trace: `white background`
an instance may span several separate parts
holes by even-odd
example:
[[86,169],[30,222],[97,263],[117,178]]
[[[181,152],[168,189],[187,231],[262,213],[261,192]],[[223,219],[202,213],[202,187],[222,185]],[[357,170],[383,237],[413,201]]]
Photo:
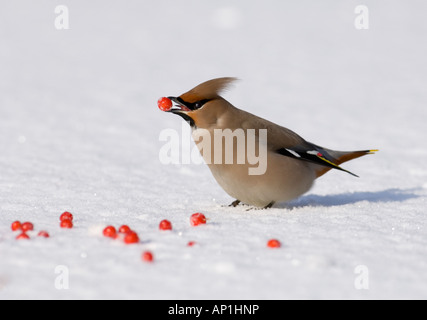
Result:
[[[380,299],[427,298],[426,168],[427,108],[427,19],[427,5],[422,1],[294,1],[36,1],[1,1],[0,18],[0,299],[41,299],[108,298],[155,299],[376,299]],[[248,210],[244,205],[236,208],[223,207],[232,200],[216,183],[205,165],[162,165],[157,156],[163,143],[158,140],[161,130],[172,128],[181,131],[181,118],[158,111],[156,104],[158,97],[181,94],[201,82],[219,76],[235,76],[241,79],[225,97],[238,107],[292,129],[313,143],[337,150],[380,149],[379,153],[342,165],[360,178],[336,171],[324,175],[310,192],[289,204],[280,204],[269,210]],[[103,226],[127,224],[140,233],[141,243],[128,246],[101,236]],[[36,230],[47,230],[52,237],[43,240],[30,233],[31,241],[17,241],[9,226],[14,220],[33,221]],[[369,30],[356,30],[354,8],[361,3],[369,8]],[[68,6],[70,30],[55,29],[56,5]],[[58,216],[67,209],[75,215],[74,229],[60,230]],[[355,268],[366,265],[369,289],[357,290]],[[57,266],[65,266],[69,272],[69,289],[56,288]],[[209,217],[208,225],[196,228],[189,225],[189,216],[198,211]],[[170,219],[175,230],[161,233],[157,228],[161,219]],[[278,251],[265,248],[269,238],[277,238],[284,244]],[[150,265],[141,261],[142,251],[151,249],[156,261]],[[192,248],[185,246],[190,239],[199,243]]]

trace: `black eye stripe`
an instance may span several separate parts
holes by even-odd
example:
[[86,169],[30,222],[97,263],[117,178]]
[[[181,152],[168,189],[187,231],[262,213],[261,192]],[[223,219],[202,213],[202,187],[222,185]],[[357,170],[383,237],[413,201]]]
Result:
[[178,97],[177,100],[178,101],[187,107],[191,110],[196,110],[200,108],[206,103],[211,100],[209,99],[205,99],[197,101],[193,103],[190,103],[183,100],[182,98]]

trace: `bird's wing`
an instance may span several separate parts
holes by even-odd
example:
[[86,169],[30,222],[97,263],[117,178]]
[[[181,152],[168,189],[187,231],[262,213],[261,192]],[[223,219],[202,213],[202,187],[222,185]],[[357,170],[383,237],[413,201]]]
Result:
[[357,175],[341,167],[336,162],[340,162],[330,154],[329,150],[318,146],[309,142],[305,142],[305,143],[290,147],[282,147],[276,150],[276,152],[284,156],[287,156],[298,160],[307,161],[319,165],[331,168],[340,170],[348,173],[356,177],[358,177]]
[[279,154],[285,156],[319,165],[326,168],[318,171],[318,176],[322,175],[330,169],[335,169],[343,171],[357,177],[357,175],[339,166],[343,162],[368,154],[371,154],[378,150],[349,151],[349,152],[336,151],[324,148],[307,141],[291,130],[264,119],[251,114],[247,116],[248,113],[240,110],[240,123],[243,129],[267,129],[267,142],[268,150]]
[[267,143],[269,150],[270,150],[279,154],[303,161],[307,161],[319,165],[344,171],[352,175],[358,177],[354,173],[342,168],[338,165],[338,161],[335,157],[331,155],[332,150],[329,150],[316,145],[307,141],[291,130],[273,123],[269,121],[255,116],[251,121],[245,122],[243,126],[245,128],[254,127],[260,129],[264,128],[267,129]]

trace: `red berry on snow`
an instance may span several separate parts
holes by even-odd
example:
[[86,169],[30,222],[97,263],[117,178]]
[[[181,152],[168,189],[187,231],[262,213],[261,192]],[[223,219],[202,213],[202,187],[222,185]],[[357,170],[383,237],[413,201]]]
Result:
[[172,102],[169,98],[165,97],[163,97],[158,100],[158,106],[160,110],[165,111],[169,111],[172,107]]
[[187,244],[187,246],[193,246],[197,243],[194,241],[189,241]]
[[11,228],[13,232],[14,231],[22,229],[22,225],[21,225],[20,221],[15,221],[11,224]]
[[34,225],[30,222],[24,222],[21,226],[21,228],[23,232],[28,231],[32,231],[34,229]]
[[125,233],[124,242],[127,244],[131,244],[139,242],[139,238],[136,232],[131,231],[126,234]]
[[63,228],[72,228],[73,226],[72,220],[68,219],[65,219],[60,222],[60,227]]
[[281,245],[280,241],[279,241],[276,239],[272,239],[267,242],[267,246],[271,248],[277,248],[281,247]]
[[16,237],[17,240],[26,239],[30,239],[30,237],[24,232],[23,232]]
[[115,227],[113,226],[107,226],[103,231],[103,235],[106,237],[116,238],[117,237],[117,233]]
[[125,233],[125,234],[130,232],[131,231],[130,227],[126,225],[122,225],[119,229],[119,231],[118,229],[119,233]]
[[190,218],[190,222],[192,226],[197,226],[201,224],[206,224],[206,217],[201,213],[194,213]]
[[153,255],[150,251],[146,251],[144,252],[143,252],[142,256],[142,260],[148,262],[152,262],[153,260]]
[[159,225],[159,229],[162,230],[172,230],[172,225],[170,221],[166,220],[162,220]]
[[65,212],[61,214],[60,219],[60,221],[67,220],[71,220],[72,222],[73,218],[73,215],[69,212],[65,211]]
[[38,236],[45,237],[46,238],[50,237],[48,233],[49,232],[44,231],[40,231],[38,234]]

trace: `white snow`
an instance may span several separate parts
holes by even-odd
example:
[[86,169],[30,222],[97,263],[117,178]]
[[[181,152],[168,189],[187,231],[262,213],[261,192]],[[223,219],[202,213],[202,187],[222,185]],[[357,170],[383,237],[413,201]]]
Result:
[[[425,299],[427,295],[427,231],[426,214],[427,177],[426,124],[427,81],[426,4],[421,1],[363,1],[369,9],[369,30],[357,30],[354,25],[356,1],[188,1],[62,1],[69,9],[70,30],[55,30],[55,1],[2,1],[0,22],[0,299],[330,299]],[[156,104],[158,97],[181,94],[201,82],[219,76],[235,76],[241,79],[225,96],[232,104],[292,129],[310,141],[329,148],[342,150],[378,148],[381,152],[342,165],[361,178],[335,171],[323,176],[309,193],[287,204],[280,204],[269,210],[247,210],[248,206],[224,207],[233,201],[216,183],[205,165],[164,165],[159,161],[160,131],[171,128],[181,132],[181,118],[158,111]],[[142,242],[133,246],[102,237],[103,226],[127,224],[139,233]],[[16,220],[34,222],[36,231],[30,233],[31,241],[17,241],[9,225]],[[74,229],[59,229],[59,215],[66,210],[75,214]],[[188,219],[193,212],[203,212],[209,219],[205,226],[191,227]],[[157,227],[162,218],[172,221],[174,230],[161,232]],[[152,264],[142,262],[140,253],[150,249],[156,258]],[[284,245],[279,249],[267,249],[266,241],[276,237]],[[47,230],[52,237],[45,239],[34,236],[40,230]],[[189,240],[198,242],[194,247],[186,247]]]

